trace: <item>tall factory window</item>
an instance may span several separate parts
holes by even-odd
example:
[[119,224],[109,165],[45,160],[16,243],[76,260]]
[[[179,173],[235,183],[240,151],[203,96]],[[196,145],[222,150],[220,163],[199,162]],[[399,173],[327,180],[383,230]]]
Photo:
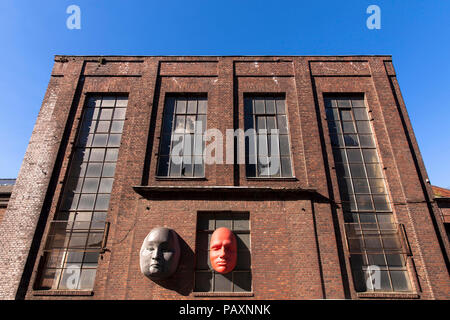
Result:
[[246,163],[246,173],[247,177],[292,177],[288,124],[284,97],[274,96],[244,96],[244,119],[246,135],[245,149]]
[[325,97],[326,114],[338,181],[345,223],[345,228],[354,282],[356,291],[363,292],[378,291],[382,292],[403,291],[411,291],[406,264],[406,256],[410,254],[405,237],[403,226],[395,223],[378,154],[363,97]]
[[205,176],[204,165],[203,152],[205,148],[205,142],[203,138],[206,129],[207,99],[205,96],[167,96],[165,102],[159,154],[159,159],[157,172],[157,176],[164,177],[201,177]]
[[92,97],[87,100],[63,191],[63,196],[54,219],[51,223],[44,251],[43,263],[38,285],[39,289],[86,290],[93,288],[99,255],[104,248],[107,225],[106,218],[119,150],[128,99],[126,97],[105,96],[101,97]]
[[[250,243],[250,236],[249,213],[222,212],[216,213],[199,213],[197,221],[195,284],[195,292],[249,292],[252,290],[251,283],[251,266]],[[212,234],[217,228],[225,227],[231,230],[236,237],[237,243],[237,261],[236,266],[231,272],[224,274],[213,271],[209,257],[209,246]]]

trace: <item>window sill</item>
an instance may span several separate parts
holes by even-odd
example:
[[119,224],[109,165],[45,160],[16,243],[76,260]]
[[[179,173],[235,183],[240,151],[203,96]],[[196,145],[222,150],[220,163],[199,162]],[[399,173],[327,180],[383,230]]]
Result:
[[193,292],[193,296],[196,297],[253,297],[255,293],[251,292]]
[[94,295],[94,291],[92,290],[33,290],[32,294],[35,296],[92,296]]
[[246,177],[246,180],[251,181],[297,181],[299,180],[295,177]]
[[154,178],[158,181],[207,181],[206,177],[163,177],[157,176]]
[[416,293],[403,293],[383,292],[371,292],[369,293],[357,293],[357,297],[363,299],[419,299],[420,295]]

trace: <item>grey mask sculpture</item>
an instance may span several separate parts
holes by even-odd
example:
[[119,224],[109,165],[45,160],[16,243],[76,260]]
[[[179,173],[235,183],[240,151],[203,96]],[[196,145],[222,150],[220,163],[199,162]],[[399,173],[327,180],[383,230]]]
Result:
[[153,280],[162,280],[168,278],[176,271],[180,257],[180,248],[178,236],[172,229],[162,227],[158,227],[151,230],[144,240],[143,244],[140,251],[140,267],[143,274]]

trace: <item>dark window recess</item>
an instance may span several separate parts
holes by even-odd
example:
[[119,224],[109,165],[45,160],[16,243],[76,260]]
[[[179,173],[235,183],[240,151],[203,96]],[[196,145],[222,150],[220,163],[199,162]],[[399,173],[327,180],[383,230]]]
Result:
[[[196,253],[195,284],[195,292],[252,292],[250,234],[249,213],[232,213],[198,213],[197,226]],[[209,256],[209,244],[211,236],[216,228],[226,227],[233,231],[236,237],[238,249],[237,256],[237,264],[233,271],[227,274],[221,274],[214,271],[211,266]]]
[[207,104],[207,97],[189,96],[182,97],[178,96],[167,96],[165,102],[160,140],[159,156],[157,172],[157,176],[164,177],[204,177],[205,174],[203,153],[205,148],[204,134],[206,130]]
[[95,96],[87,99],[79,129],[77,138],[61,199],[54,221],[51,222],[42,260],[40,274],[36,287],[40,289],[83,290],[93,289],[94,284],[98,258],[104,247],[104,239],[107,228],[106,216],[114,180],[114,176],[128,99],[124,97],[109,96],[99,97]]
[[288,124],[286,112],[285,98],[270,96],[260,97],[245,96],[244,101],[244,125],[246,133],[245,146],[246,177],[292,177],[292,173]]
[[325,109],[335,165],[345,223],[346,234],[355,289],[359,292],[399,292],[411,290],[410,282],[406,266],[406,258],[409,253],[405,248],[404,234],[400,232],[399,225],[395,224],[381,165],[363,97],[325,97]]

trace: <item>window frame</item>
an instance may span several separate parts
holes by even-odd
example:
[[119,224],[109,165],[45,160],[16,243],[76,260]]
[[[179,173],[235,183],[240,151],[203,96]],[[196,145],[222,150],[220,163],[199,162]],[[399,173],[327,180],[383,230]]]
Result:
[[[243,111],[244,130],[254,130],[254,135],[252,139],[249,137],[244,139],[245,161],[245,168],[244,172],[247,180],[296,180],[294,172],[294,164],[292,150],[292,143],[289,122],[288,107],[285,93],[244,93],[243,97],[244,113]],[[279,125],[279,117],[285,117],[285,128],[282,129],[284,133],[278,132],[278,145],[277,147],[278,153],[276,157],[279,161],[280,167],[278,171],[280,175],[259,175],[259,139],[258,118],[263,118],[265,125],[264,131],[262,135],[267,137],[266,145],[267,153],[266,158],[270,159],[273,155],[269,155],[269,150],[271,147],[271,142],[268,137],[273,135],[267,129],[267,118],[274,117],[276,130],[280,130]],[[281,154],[281,136],[287,136],[287,147],[289,155]],[[264,108],[264,113],[257,113],[255,109],[255,100],[263,100]],[[290,175],[283,176],[283,168],[282,159],[288,160]],[[274,105],[274,112],[266,112],[266,100],[272,100]],[[283,101],[284,108],[284,112],[278,112],[277,100]],[[250,155],[250,143],[253,142],[254,155]],[[251,114],[248,113],[247,100],[251,102]],[[254,164],[247,162],[252,157],[256,158]],[[251,118],[251,123],[247,123],[249,118]],[[254,173],[254,175],[249,175],[249,172]],[[250,168],[254,166],[253,170]]]
[[[251,258],[252,254],[251,245],[251,228],[250,213],[242,211],[199,211],[197,215],[195,247],[194,259],[195,263],[194,272],[194,280],[193,295],[217,295],[228,296],[253,294],[253,288],[252,265]],[[217,223],[218,219],[217,216],[222,218],[226,217],[224,221],[231,221],[231,229],[237,238],[238,244],[238,248],[237,252],[248,252],[249,256],[249,264],[248,268],[240,269],[238,264],[239,262],[239,255],[236,267],[230,273],[223,275],[226,278],[231,276],[230,282],[232,291],[215,291],[215,287],[216,275],[222,276],[212,269],[209,264],[209,245],[210,235],[218,228]],[[250,290],[235,291],[235,273],[248,273],[250,276]],[[210,281],[210,291],[198,291],[196,285],[197,274],[201,274],[202,273],[207,274],[208,272],[211,276]],[[206,221],[214,221],[214,228],[201,229],[200,226],[201,219],[208,215],[214,217],[214,219],[209,219]],[[206,256],[208,269],[198,268],[199,251],[206,251]],[[248,245],[247,249],[239,249],[239,241],[238,234],[248,235]],[[249,228],[244,230],[235,229],[235,221],[239,220],[246,220]],[[200,242],[199,234],[207,235],[207,249],[199,248]],[[245,219],[240,218],[245,217]]]
[[[157,152],[158,160],[156,165],[155,178],[157,180],[206,180],[206,164],[203,155],[206,146],[205,137],[205,133],[207,129],[208,115],[208,93],[166,93],[164,101],[161,122],[161,127],[159,140],[158,153]],[[190,155],[192,162],[191,176],[186,176],[182,175],[183,165],[184,161],[180,164],[179,175],[174,176],[170,175],[171,171],[171,161],[173,145],[174,140],[172,136],[177,135],[182,137],[183,149],[184,154],[184,137],[189,134],[195,138],[192,141],[192,150],[196,149],[195,148],[196,127],[192,133],[186,133],[186,118],[189,116],[196,116],[195,124],[199,116],[204,116],[204,123],[202,123],[203,130],[201,134],[202,140],[202,155],[198,155],[196,154]],[[171,126],[170,139],[168,149],[168,154],[162,154],[162,150],[164,148],[164,136],[169,134],[165,130],[166,126],[170,125],[165,122],[169,120],[166,113],[170,111],[167,104],[169,99],[173,99],[173,112],[171,116]],[[203,169],[203,174],[195,177],[195,157],[201,157]],[[184,128],[182,133],[176,133],[176,122],[177,116],[184,116]],[[177,113],[177,100],[183,100],[186,102],[185,113]],[[161,162],[163,158],[167,158],[167,175],[160,175],[161,166],[162,166]],[[188,113],[188,102],[195,99],[196,103],[196,113]],[[205,101],[206,107],[205,113],[198,113],[199,101]],[[185,154],[179,156],[184,160]]]

